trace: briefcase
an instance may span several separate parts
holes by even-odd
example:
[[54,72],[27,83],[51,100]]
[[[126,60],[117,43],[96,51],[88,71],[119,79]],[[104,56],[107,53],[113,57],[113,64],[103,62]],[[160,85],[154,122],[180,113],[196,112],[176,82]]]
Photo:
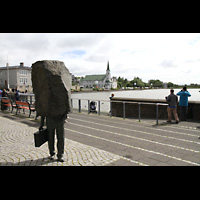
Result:
[[48,141],[48,132],[46,128],[44,129],[39,131],[35,133],[34,134],[35,147],[39,147],[44,144],[44,143]]

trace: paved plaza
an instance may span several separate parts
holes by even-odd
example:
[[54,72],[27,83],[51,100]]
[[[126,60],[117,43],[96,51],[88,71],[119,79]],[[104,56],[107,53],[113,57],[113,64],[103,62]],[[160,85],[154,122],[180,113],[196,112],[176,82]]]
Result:
[[200,140],[198,139],[200,135],[200,123],[196,122],[185,122],[168,124],[163,120],[159,120],[159,125],[155,125],[157,120],[143,120],[139,122],[135,119],[126,119],[104,116],[99,116],[96,114],[73,113],[69,115],[68,121],[65,125],[65,152],[64,154],[65,162],[61,163],[56,160],[52,161],[48,159],[49,153],[47,143],[37,149],[34,145],[34,133],[38,131],[39,121],[34,119],[34,114],[29,119],[27,114],[20,114],[16,116],[8,111],[0,112],[0,166],[200,166]]

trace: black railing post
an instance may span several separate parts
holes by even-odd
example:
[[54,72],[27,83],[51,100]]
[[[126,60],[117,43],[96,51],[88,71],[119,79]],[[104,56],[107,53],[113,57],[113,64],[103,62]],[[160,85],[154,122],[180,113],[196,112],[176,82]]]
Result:
[[81,100],[80,99],[78,100],[79,104],[78,102],[79,106],[79,113],[81,113]]
[[98,101],[98,115],[100,115],[100,101]]
[[126,115],[125,110],[125,102],[123,102],[123,118],[124,120],[126,116],[124,115]]
[[138,106],[139,104],[139,123],[141,120],[141,104],[139,102]]
[[156,123],[158,126],[158,103],[156,103]]

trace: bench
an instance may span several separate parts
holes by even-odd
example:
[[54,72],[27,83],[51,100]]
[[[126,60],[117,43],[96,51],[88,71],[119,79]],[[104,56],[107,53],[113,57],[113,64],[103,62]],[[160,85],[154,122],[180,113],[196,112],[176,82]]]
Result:
[[3,99],[2,97],[1,101],[1,105],[2,103],[4,104],[2,105],[1,106],[2,112],[4,110],[4,106],[10,107],[9,108],[9,109],[12,108],[11,114],[13,112],[13,108],[16,108],[16,105],[13,104],[12,100],[7,99]]
[[29,119],[31,115],[32,114],[30,113],[35,111],[35,108],[34,107],[30,107],[32,106],[27,102],[16,101],[16,105],[17,109],[16,114],[17,116],[17,112],[21,109],[23,109],[24,113],[25,115],[25,113],[24,109],[29,110]]

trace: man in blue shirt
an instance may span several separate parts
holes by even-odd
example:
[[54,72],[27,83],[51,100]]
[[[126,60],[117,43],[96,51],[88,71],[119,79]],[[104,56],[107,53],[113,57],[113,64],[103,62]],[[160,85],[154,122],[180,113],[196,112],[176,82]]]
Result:
[[177,96],[180,96],[179,107],[180,105],[181,113],[181,121],[186,121],[187,112],[188,108],[188,97],[192,96],[191,95],[187,90],[187,87],[183,87],[183,88],[179,93],[178,91]]

